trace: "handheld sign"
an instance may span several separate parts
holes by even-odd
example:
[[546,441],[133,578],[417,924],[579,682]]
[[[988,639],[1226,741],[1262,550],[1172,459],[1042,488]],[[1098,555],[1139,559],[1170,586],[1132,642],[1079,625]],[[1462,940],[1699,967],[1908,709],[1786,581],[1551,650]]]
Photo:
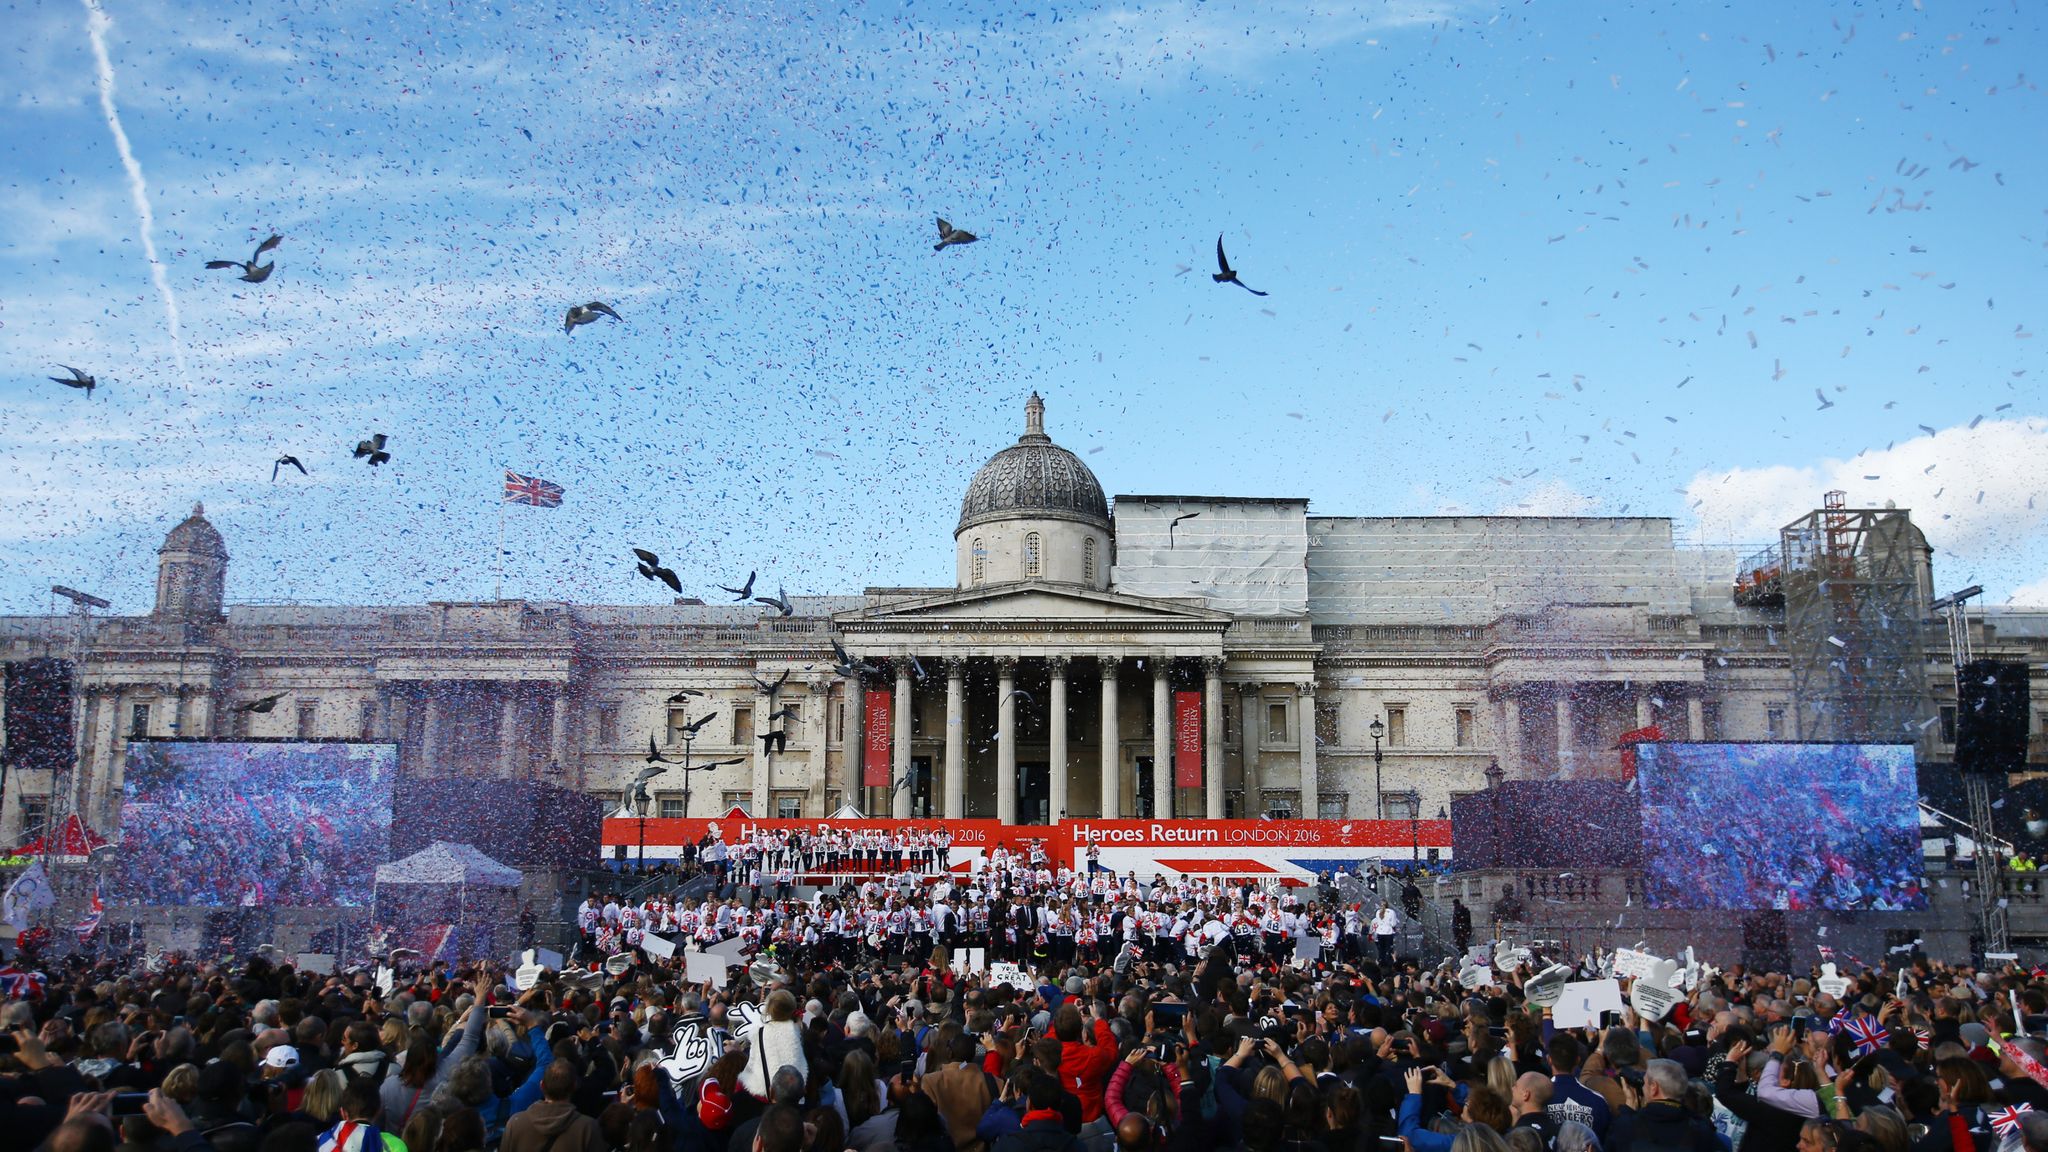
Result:
[[1851,982],[1847,978],[1839,976],[1836,963],[1829,962],[1822,965],[1820,978],[1816,980],[1815,985],[1821,993],[1840,999],[1847,991]]
[[1656,960],[1647,975],[1636,980],[1631,990],[1631,1005],[1644,1020],[1653,1022],[1663,1019],[1682,997],[1671,985],[1672,977],[1679,967],[1674,960]]
[[1563,994],[1570,971],[1566,966],[1553,964],[1527,981],[1523,988],[1525,1000],[1538,1007],[1550,1007],[1556,1004]]
[[1623,1005],[1618,982],[1610,978],[1597,980],[1573,982],[1565,984],[1560,997],[1552,1009],[1552,1018],[1555,1026],[1561,1028],[1599,1026],[1601,1012],[1621,1012]]

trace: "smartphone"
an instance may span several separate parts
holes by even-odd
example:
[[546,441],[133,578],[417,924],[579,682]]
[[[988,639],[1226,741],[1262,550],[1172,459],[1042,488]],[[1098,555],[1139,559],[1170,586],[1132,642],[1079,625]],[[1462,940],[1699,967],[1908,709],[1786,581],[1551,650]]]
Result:
[[490,1005],[488,1009],[488,1017],[492,1019],[503,1019],[508,1018],[513,1014],[514,1005]]
[[1507,1034],[1507,1029],[1503,1026],[1488,1026],[1488,1034],[1495,1038],[1504,1038]]
[[115,1116],[126,1116],[143,1115],[144,1106],[148,1099],[148,1092],[125,1092],[115,1094],[111,1103],[111,1114]]
[[1794,1016],[1791,1020],[1792,1031],[1795,1038],[1803,1039],[1807,1030],[1808,1018],[1804,1016]]
[[1149,1053],[1152,1059],[1162,1064],[1169,1064],[1174,1062],[1177,1049],[1176,1045],[1170,1040],[1159,1040],[1149,1046]]
[[1156,1026],[1179,1028],[1186,1017],[1187,1005],[1183,1003],[1157,1003],[1150,1006]]
[[1404,1145],[1403,1139],[1397,1136],[1379,1136],[1378,1141],[1379,1148],[1384,1152],[1402,1152]]

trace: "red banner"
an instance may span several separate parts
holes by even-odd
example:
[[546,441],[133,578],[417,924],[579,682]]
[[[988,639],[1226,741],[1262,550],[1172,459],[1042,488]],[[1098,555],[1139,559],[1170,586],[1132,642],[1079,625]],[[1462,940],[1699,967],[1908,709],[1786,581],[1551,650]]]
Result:
[[888,688],[868,687],[863,690],[863,707],[865,711],[862,784],[871,787],[887,787],[892,785],[893,735],[893,694]]
[[1201,788],[1203,783],[1202,691],[1175,691],[1174,696],[1174,783],[1179,788]]

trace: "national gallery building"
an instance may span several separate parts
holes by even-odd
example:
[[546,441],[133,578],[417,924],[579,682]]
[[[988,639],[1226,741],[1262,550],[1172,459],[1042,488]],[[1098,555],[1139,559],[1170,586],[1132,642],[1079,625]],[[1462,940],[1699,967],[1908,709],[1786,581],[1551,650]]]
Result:
[[[1021,435],[964,483],[951,585],[795,598],[788,618],[754,604],[589,605],[521,600],[354,607],[225,604],[231,545],[197,507],[162,543],[154,607],[145,615],[0,617],[0,647],[16,708],[34,669],[65,660],[75,724],[59,757],[9,747],[0,832],[10,844],[72,810],[103,834],[118,826],[125,744],[137,736],[397,741],[407,775],[537,780],[618,800],[643,769],[650,738],[666,759],[731,763],[697,772],[670,771],[649,783],[648,815],[820,817],[838,813],[1036,823],[1072,817],[1433,818],[1492,780],[1616,775],[1623,734],[1654,728],[1667,739],[1746,740],[1843,738],[1821,724],[1831,663],[1803,662],[1785,600],[1758,577],[1768,563],[1678,547],[1665,517],[1391,516],[1316,515],[1304,496],[1109,494],[1086,464],[1048,435],[1044,403],[1034,394],[1023,407]],[[1830,502],[1827,546],[1851,516],[1906,566],[1899,584],[1922,663],[1896,677],[1921,688],[1890,714],[1926,760],[1947,760],[1955,729],[1948,640],[1933,613],[1932,553],[1904,510],[1845,510]],[[2038,663],[2048,654],[2048,611],[1989,608],[1971,615],[1977,654]],[[857,667],[836,672],[835,640]],[[275,696],[265,712],[238,707]]]

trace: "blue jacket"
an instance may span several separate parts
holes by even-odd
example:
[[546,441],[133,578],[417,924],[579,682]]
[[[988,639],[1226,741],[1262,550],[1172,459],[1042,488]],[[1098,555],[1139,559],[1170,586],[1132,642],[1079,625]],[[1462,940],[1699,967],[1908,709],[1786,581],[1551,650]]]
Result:
[[991,1102],[978,1123],[975,1131],[976,1139],[992,1147],[1001,1137],[1021,1130],[1021,1110],[999,1099]]
[[551,1047],[545,1040],[545,1028],[535,1028],[529,1033],[535,1062],[528,1079],[511,1094],[508,1105],[504,1113],[506,1120],[538,1102],[541,1097],[541,1077],[554,1058]]
[[1422,1124],[1422,1100],[1421,1095],[1410,1093],[1403,1096],[1397,1115],[1398,1135],[1407,1140],[1413,1152],[1450,1152],[1455,1136],[1431,1131]]

